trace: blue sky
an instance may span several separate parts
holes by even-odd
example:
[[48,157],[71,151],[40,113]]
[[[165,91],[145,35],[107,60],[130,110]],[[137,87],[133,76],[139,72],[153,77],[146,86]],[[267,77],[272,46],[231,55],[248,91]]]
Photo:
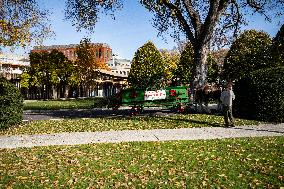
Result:
[[[44,45],[55,45],[78,44],[83,37],[87,37],[91,39],[92,42],[105,43],[109,44],[115,54],[118,54],[120,57],[132,60],[133,56],[137,49],[150,40],[155,44],[158,49],[172,49],[176,44],[170,36],[166,36],[166,41],[161,37],[157,37],[158,32],[152,25],[152,14],[148,12],[145,8],[140,5],[138,0],[129,0],[125,1],[123,9],[115,13],[115,21],[110,16],[100,15],[100,19],[96,26],[94,33],[89,33],[85,31],[77,32],[75,27],[73,27],[70,21],[64,21],[64,14],[65,2],[61,0],[40,0],[46,8],[50,9],[53,13],[51,16],[51,24],[56,36],[50,39],[44,40]],[[243,29],[249,29],[253,28],[258,30],[262,30],[268,33],[273,37],[281,27],[275,23],[266,23],[263,18],[255,16],[250,19],[250,24]],[[24,51],[21,49],[17,50],[16,53],[27,54],[32,47],[31,47]]]

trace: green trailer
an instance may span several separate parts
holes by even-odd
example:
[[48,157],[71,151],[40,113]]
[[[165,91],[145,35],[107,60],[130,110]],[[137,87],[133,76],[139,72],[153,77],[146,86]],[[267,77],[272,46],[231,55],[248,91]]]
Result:
[[179,112],[183,112],[185,107],[189,104],[189,88],[185,86],[175,86],[171,87],[166,87],[165,89],[157,90],[148,90],[136,89],[130,88],[122,90],[119,96],[120,100],[116,100],[116,104],[115,102],[112,107],[115,109],[119,108],[121,106],[128,106],[132,107],[131,111],[132,109],[133,114],[135,114],[143,112],[144,107],[165,107],[173,109],[175,109]]

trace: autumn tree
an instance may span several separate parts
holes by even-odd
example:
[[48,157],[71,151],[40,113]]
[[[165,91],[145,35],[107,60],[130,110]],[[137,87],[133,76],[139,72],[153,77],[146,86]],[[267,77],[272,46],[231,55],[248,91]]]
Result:
[[1,0],[0,3],[0,46],[24,46],[28,44],[32,41],[37,43],[41,43],[43,39],[50,36],[52,33],[50,27],[48,16],[49,12],[40,8],[40,5],[36,1],[32,0]]
[[[258,13],[265,16],[268,21],[274,16],[282,16],[282,13],[284,2],[283,0],[269,0],[265,1],[261,0],[243,0],[239,1],[233,0],[205,0],[201,1],[193,0],[140,0],[140,3],[147,9],[154,14],[153,24],[158,30],[160,34],[169,32],[173,34],[173,36],[178,38],[181,35],[185,35],[192,45],[194,53],[194,60],[192,76],[192,86],[194,80],[199,81],[202,85],[205,81],[206,75],[206,62],[209,51],[210,44],[214,41],[214,44],[221,44],[230,42],[230,37],[236,36],[239,30],[241,25],[246,23],[246,15],[249,15]],[[109,13],[113,14],[114,11],[122,7],[123,0],[105,0],[97,1],[87,0],[83,1],[77,0],[67,0],[66,17],[72,20],[74,25],[79,29],[82,28],[93,30],[95,25],[98,20],[98,14],[101,12]]]
[[180,60],[180,53],[176,50],[171,50],[161,49],[160,52],[162,56],[164,64],[165,64],[165,71],[166,75],[165,76],[165,80],[170,81],[174,75],[174,73]]
[[95,80],[98,76],[100,68],[101,69],[109,70],[109,69],[105,62],[100,62],[97,58],[95,53],[93,44],[91,44],[90,39],[86,38],[85,38],[80,41],[80,43],[76,49],[77,58],[75,62],[77,70],[79,73],[79,81],[86,86],[86,91],[88,96],[88,93],[89,87],[95,83]]
[[271,60],[270,47],[271,49],[271,39],[267,33],[261,31],[251,30],[247,30],[239,36],[236,40],[232,45],[225,59],[223,70],[223,76],[225,80],[235,80],[245,76],[251,72],[260,69],[272,67],[275,65]]
[[153,43],[152,42],[148,42],[145,44],[137,50],[132,61],[131,68],[130,72],[128,76],[128,82],[132,87],[144,89],[153,87],[158,88],[163,87],[163,85],[167,85],[165,84],[163,79],[167,76],[166,75],[167,68],[160,53]]

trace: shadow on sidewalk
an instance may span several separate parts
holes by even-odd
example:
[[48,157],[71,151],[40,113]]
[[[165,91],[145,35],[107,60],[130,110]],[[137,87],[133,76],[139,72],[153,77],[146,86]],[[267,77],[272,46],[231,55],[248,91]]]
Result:
[[234,128],[232,129],[240,130],[255,131],[264,132],[268,132],[275,133],[284,134],[284,132],[282,131],[271,130],[265,129],[250,128],[243,128],[237,127],[239,128]]

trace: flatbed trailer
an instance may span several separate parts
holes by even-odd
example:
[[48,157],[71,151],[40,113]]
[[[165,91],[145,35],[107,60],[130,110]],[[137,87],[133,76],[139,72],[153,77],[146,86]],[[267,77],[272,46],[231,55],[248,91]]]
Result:
[[185,86],[171,86],[163,89],[157,90],[147,90],[130,88],[126,89],[123,89],[120,93],[119,97],[120,99],[115,101],[117,102],[112,105],[112,109],[117,109],[121,106],[127,106],[132,107],[131,109],[132,114],[142,113],[144,109],[144,107],[165,107],[173,109],[177,111],[178,112],[184,112],[186,106],[190,103],[189,100],[189,88]]

